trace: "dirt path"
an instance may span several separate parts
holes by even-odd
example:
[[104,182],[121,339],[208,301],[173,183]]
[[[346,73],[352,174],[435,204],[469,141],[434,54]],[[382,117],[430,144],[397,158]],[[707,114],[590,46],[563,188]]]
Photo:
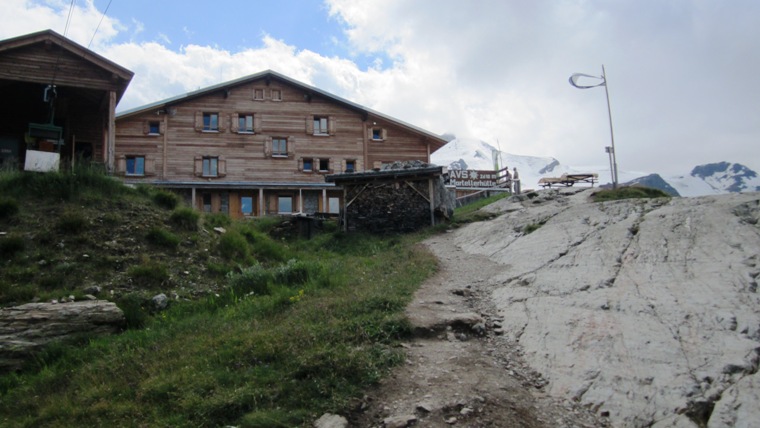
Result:
[[364,398],[361,411],[351,417],[351,426],[362,427],[484,427],[589,427],[609,426],[605,418],[599,419],[589,410],[568,402],[557,402],[543,392],[547,382],[524,362],[519,346],[500,335],[500,320],[491,315],[495,312],[489,302],[489,279],[503,267],[485,258],[467,254],[455,247],[455,231],[430,238],[424,243],[440,260],[440,271],[421,286],[406,312],[415,328],[415,338],[403,345],[407,353],[407,362]]

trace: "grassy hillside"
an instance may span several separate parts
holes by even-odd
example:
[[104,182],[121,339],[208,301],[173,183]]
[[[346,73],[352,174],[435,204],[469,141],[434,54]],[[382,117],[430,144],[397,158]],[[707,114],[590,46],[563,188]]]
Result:
[[[0,176],[0,302],[3,306],[70,296],[81,298],[89,286],[101,286],[99,297],[115,301],[128,315],[129,328],[119,336],[82,338],[75,343],[54,345],[30,361],[22,372],[0,375],[0,426],[212,426],[269,427],[306,425],[325,411],[344,412],[361,390],[377,381],[387,369],[401,362],[402,354],[394,344],[410,331],[402,312],[419,283],[436,268],[433,257],[413,245],[413,238],[381,238],[357,234],[347,235],[329,230],[310,240],[299,240],[276,220],[234,222],[219,216],[199,217],[169,193],[148,188],[130,189],[96,171],[81,169],[67,174],[25,174],[7,171]],[[153,310],[148,298],[160,292],[173,297],[168,310]],[[213,231],[215,224],[226,227],[223,235]]]

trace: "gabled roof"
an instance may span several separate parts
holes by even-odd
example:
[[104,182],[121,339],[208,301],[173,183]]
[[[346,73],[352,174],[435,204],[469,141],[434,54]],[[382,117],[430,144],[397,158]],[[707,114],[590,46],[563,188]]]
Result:
[[[102,69],[119,81],[117,95],[117,99],[120,99],[123,95],[134,74],[133,72],[121,66],[61,35],[50,29],[38,32],[3,40],[0,40],[0,56],[4,53],[15,49],[27,47],[36,44],[53,44],[90,63]],[[35,82],[35,76],[31,75],[21,76],[26,81]],[[43,79],[38,83],[49,83],[47,79]]]
[[373,110],[320,89],[306,84],[271,70],[267,70],[240,78],[204,88],[198,90],[118,113],[116,119],[118,120],[158,109],[164,109],[174,105],[216,92],[242,85],[261,79],[277,80],[303,90],[308,95],[317,95],[363,115],[365,119],[373,116],[425,137],[429,139],[433,151],[437,150],[447,143],[441,136],[400,120]]

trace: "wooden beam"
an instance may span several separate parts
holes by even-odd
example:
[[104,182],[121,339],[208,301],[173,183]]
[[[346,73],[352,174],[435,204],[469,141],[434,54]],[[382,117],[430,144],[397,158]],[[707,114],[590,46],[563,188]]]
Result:
[[106,167],[109,174],[114,174],[115,154],[115,123],[116,91],[109,91],[109,100],[108,115],[107,113],[108,120],[106,138]]
[[429,179],[428,180],[429,188],[429,192],[430,200],[429,198],[431,225],[431,226],[435,226],[435,218],[434,211],[435,207],[434,194],[434,186],[433,179],[431,178]]

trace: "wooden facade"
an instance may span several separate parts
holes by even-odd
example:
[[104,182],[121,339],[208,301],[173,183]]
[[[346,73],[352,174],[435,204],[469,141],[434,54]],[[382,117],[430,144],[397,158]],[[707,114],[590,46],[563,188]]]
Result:
[[[64,166],[78,157],[101,163],[113,169],[115,133],[114,129],[116,105],[121,98],[133,76],[132,72],[52,31],[48,30],[19,37],[0,41],[0,112],[0,167],[23,167],[27,150],[52,151],[59,153]],[[55,129],[61,135],[39,135],[36,131],[38,124],[43,128]]]
[[334,184],[325,182],[325,175],[352,171],[359,172],[380,167],[383,163],[414,160],[429,162],[430,154],[447,143],[439,136],[335,96],[272,71],[267,71],[118,114],[116,121],[116,172],[130,183],[148,183],[176,190],[184,194],[193,206],[208,212],[224,212],[234,217],[294,213],[338,212],[343,194]]

